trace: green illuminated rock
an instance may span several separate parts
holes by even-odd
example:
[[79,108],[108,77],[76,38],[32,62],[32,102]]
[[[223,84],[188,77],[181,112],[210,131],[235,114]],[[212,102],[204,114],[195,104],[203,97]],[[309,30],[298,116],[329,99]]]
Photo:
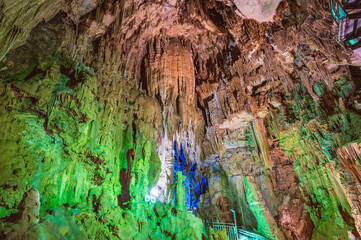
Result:
[[[246,230],[260,234],[270,239],[359,239],[361,235],[361,72],[356,51],[336,39],[336,28],[327,1],[257,0],[253,9],[260,9],[259,4],[272,7],[274,14],[267,20],[246,14],[240,6],[240,0],[154,1],[120,0],[0,0],[0,239],[205,239],[227,239],[227,230],[206,229],[208,222],[216,221],[233,226],[235,221]],[[174,182],[175,155],[185,156],[187,164]],[[199,209],[186,210],[185,199],[199,202]],[[182,144],[182,153],[175,154],[173,143]],[[183,174],[187,174],[186,195]],[[155,203],[147,200],[156,197]]]
[[[26,224],[20,221],[4,226],[2,233],[4,238],[9,238],[12,232],[16,232],[25,239],[43,238],[48,239],[126,239],[186,239],[202,239],[202,234],[206,235],[202,221],[186,211],[183,184],[177,185],[177,192],[183,192],[183,197],[177,200],[177,205],[145,202],[144,198],[157,181],[160,171],[160,161],[154,143],[136,128],[137,121],[120,109],[115,109],[112,103],[104,103],[97,98],[98,80],[89,68],[81,64],[67,60],[71,65],[63,65],[64,56],[60,55],[48,67],[44,76],[36,75],[26,82],[21,80],[15,81],[10,84],[1,82],[2,88],[5,92],[0,97],[1,124],[5,127],[1,129],[6,144],[0,145],[1,151],[1,186],[11,186],[7,188],[0,188],[0,201],[6,204],[1,207],[1,218],[18,213],[18,205],[22,201],[24,192],[33,187],[39,190],[40,202],[40,222],[36,224]],[[119,198],[127,190],[130,196],[128,208],[121,209]],[[128,186],[122,186],[122,179],[130,179]],[[22,232],[16,231],[20,228]]]

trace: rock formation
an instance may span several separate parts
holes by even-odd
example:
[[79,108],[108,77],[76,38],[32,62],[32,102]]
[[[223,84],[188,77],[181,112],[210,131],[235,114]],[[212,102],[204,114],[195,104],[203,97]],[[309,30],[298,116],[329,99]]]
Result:
[[[269,239],[359,239],[361,235],[361,79],[360,58],[347,42],[338,41],[338,26],[333,17],[328,0],[193,0],[0,0],[0,200],[0,239],[193,239],[226,239],[227,231],[208,228],[215,221],[234,223],[233,209],[238,225],[249,231],[260,234]],[[186,200],[199,201],[199,209],[187,209]],[[175,170],[176,160],[187,164],[181,171]],[[144,201],[147,194],[157,198],[156,203]],[[183,151],[182,160],[175,149]]]

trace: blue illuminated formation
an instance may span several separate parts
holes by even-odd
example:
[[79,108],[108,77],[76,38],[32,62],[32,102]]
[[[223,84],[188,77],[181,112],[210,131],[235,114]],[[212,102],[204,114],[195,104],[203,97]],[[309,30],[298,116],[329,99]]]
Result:
[[[186,157],[185,159],[183,148],[181,143],[180,154],[179,158],[183,174],[184,174],[184,171],[187,165]],[[176,145],[176,142],[175,143]]]
[[186,178],[183,183],[185,187],[186,197],[186,205],[188,210],[194,210],[199,208],[200,195],[206,193],[208,189],[208,176],[202,177],[198,169],[197,163],[187,162],[182,145],[182,143],[180,147],[180,152],[178,156],[177,144],[175,140],[174,145],[174,183],[177,181],[176,176],[176,171],[181,171]]

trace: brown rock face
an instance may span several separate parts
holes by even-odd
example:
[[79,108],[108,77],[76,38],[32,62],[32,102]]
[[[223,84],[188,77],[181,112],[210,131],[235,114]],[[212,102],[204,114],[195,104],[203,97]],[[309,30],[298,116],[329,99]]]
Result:
[[[272,0],[264,1],[218,0],[54,0],[0,0],[0,69],[2,94],[34,102],[33,89],[20,89],[16,84],[3,86],[13,79],[25,83],[38,74],[45,76],[52,75],[54,69],[48,69],[49,58],[60,52],[92,68],[96,79],[93,93],[104,118],[112,121],[100,123],[92,122],[86,131],[95,135],[96,127],[100,131],[108,131],[108,125],[116,126],[121,122],[128,128],[127,137],[137,139],[135,132],[142,132],[158,148],[151,153],[159,156],[162,162],[160,177],[156,187],[161,191],[161,200],[171,200],[170,186],[174,167],[174,141],[183,147],[187,160],[203,166],[202,173],[210,177],[209,191],[202,196],[199,213],[205,219],[217,219],[227,222],[233,222],[232,209],[236,210],[237,222],[248,230],[260,233],[271,239],[342,239],[361,236],[361,212],[360,187],[361,181],[360,122],[360,68],[349,66],[355,57],[344,44],[335,41],[337,32],[326,0]],[[114,178],[126,188],[130,185],[131,161],[135,154],[132,143],[125,146],[119,128],[108,135],[123,148],[116,150],[117,156],[107,159],[114,162],[125,151],[128,171],[124,168],[114,170]],[[126,189],[123,196],[118,196],[119,202],[128,202],[131,193]],[[30,223],[35,221],[35,212],[29,208]],[[60,75],[68,70],[58,66]],[[46,115],[36,109],[32,109],[37,115]],[[101,184],[103,177],[97,176],[97,184]],[[10,140],[16,145],[19,139]],[[85,117],[80,122],[88,123]],[[7,190],[5,182],[1,187]],[[59,97],[58,102],[66,102]]]
[[39,213],[40,207],[39,194],[38,190],[34,189],[30,189],[29,191],[24,194],[24,197],[19,206],[19,213],[12,216],[12,221],[13,223],[9,225],[2,229],[2,236],[6,239],[12,240],[13,239],[21,239],[23,235],[28,229],[31,225],[38,223],[40,218]]
[[312,231],[314,226],[307,211],[304,206],[304,200],[302,196],[298,185],[299,181],[292,165],[292,161],[286,156],[282,149],[281,149],[276,144],[278,143],[274,143],[273,148],[270,153],[275,179],[275,194],[279,203],[280,203],[277,210],[279,218],[278,223],[281,227],[287,231],[286,235],[288,238],[301,239],[310,239],[312,235]]

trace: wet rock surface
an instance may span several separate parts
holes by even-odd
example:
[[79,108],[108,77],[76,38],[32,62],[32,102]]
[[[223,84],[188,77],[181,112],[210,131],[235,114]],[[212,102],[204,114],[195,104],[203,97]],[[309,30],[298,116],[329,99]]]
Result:
[[[257,232],[270,239],[346,239],[360,236],[361,227],[360,182],[360,68],[351,65],[355,55],[337,40],[336,29],[326,0],[278,1],[239,1],[233,0],[201,1],[166,0],[160,1],[77,0],[69,1],[0,1],[0,75],[0,130],[1,136],[0,155],[0,213],[2,234],[10,239],[29,238],[50,232],[54,238],[122,239],[126,236],[136,239],[148,238],[157,239],[201,239],[204,226],[201,219],[187,212],[182,205],[173,205],[175,186],[172,179],[174,166],[174,141],[182,145],[187,159],[202,166],[201,171],[210,178],[209,191],[203,195],[196,214],[205,221],[217,218],[224,222],[233,222],[232,209],[236,210],[237,222],[248,230]],[[155,186],[159,193],[159,198],[165,203],[149,204],[144,202],[144,198]],[[23,209],[23,193],[35,196]],[[225,233],[210,231],[210,239],[221,239]],[[63,227],[55,228],[58,221],[65,223]],[[17,214],[17,220],[8,218]],[[180,184],[177,191],[184,192]]]

